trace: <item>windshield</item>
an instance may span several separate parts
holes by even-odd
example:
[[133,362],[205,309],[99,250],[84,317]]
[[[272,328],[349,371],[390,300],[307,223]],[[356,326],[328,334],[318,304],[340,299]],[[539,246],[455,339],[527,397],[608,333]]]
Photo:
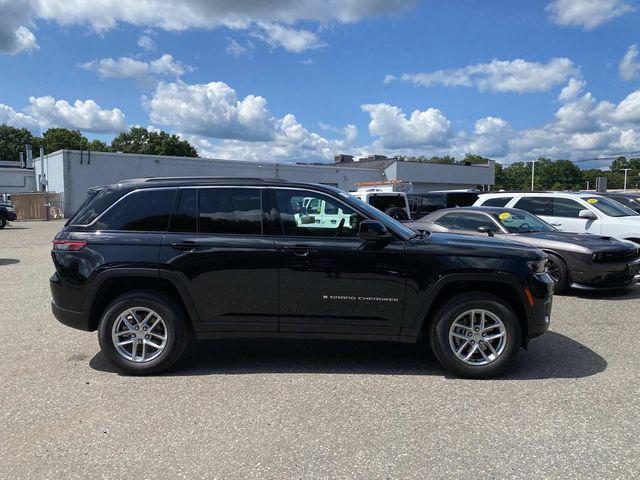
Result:
[[492,216],[502,224],[506,228],[509,233],[547,232],[554,231],[557,229],[535,216],[526,212],[504,212],[492,214]]
[[333,188],[331,189],[343,197],[355,203],[364,211],[374,219],[379,221],[390,227],[395,231],[408,238],[416,236],[417,232],[416,232],[408,227],[358,198],[343,191],[338,189]]
[[608,216],[615,217],[635,216],[639,214],[631,209],[615,201],[605,197],[586,197],[584,200]]

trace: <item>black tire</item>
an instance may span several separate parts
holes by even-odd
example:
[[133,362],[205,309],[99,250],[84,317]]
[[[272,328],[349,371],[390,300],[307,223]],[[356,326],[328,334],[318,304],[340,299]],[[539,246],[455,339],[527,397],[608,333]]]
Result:
[[388,215],[397,220],[408,220],[409,218],[408,214],[407,214],[406,210],[400,207],[390,207],[383,212]]
[[567,290],[569,285],[568,270],[564,261],[559,256],[552,254],[547,254],[549,261],[549,274],[554,281],[554,293],[561,293]]
[[[471,292],[454,296],[439,309],[434,318],[429,330],[429,339],[431,348],[437,359],[444,368],[459,376],[476,379],[493,377],[503,372],[514,364],[521,345],[522,333],[520,322],[515,313],[507,302],[493,295],[481,292]],[[471,309],[483,309],[498,317],[503,322],[506,333],[506,341],[501,354],[493,361],[485,365],[471,365],[458,358],[451,347],[449,340],[449,333],[452,325],[458,316]]]
[[[158,292],[141,290],[127,293],[116,298],[106,309],[101,318],[98,331],[99,342],[102,351],[116,366],[127,373],[135,375],[148,375],[158,373],[171,367],[181,356],[188,342],[190,330],[185,318],[183,310],[171,300]],[[138,363],[125,358],[115,349],[111,334],[114,323],[122,312],[133,307],[148,308],[158,313],[162,318],[166,326],[166,345],[160,354],[155,358],[146,362]]]
[[7,220],[4,218],[0,218],[0,229],[4,229],[7,225]]

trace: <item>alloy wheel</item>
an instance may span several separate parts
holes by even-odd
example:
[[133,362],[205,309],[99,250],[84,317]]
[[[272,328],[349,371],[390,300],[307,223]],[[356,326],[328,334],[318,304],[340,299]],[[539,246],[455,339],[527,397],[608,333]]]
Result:
[[153,310],[145,307],[133,307],[127,309],[118,315],[112,327],[112,342],[118,354],[127,360],[138,363],[148,362],[158,357],[164,350],[167,344],[168,333],[166,324],[160,315]]
[[482,309],[475,309],[466,311],[458,316],[451,325],[449,332],[449,343],[450,347],[457,358],[468,365],[477,366],[487,365],[494,362],[501,356],[505,349],[507,341],[507,333],[504,323],[495,313]]

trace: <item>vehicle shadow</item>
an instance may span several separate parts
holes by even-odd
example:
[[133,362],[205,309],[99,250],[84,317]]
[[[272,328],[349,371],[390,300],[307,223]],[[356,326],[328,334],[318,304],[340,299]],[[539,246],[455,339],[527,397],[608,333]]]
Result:
[[3,266],[15,264],[20,262],[20,260],[19,259],[7,258],[0,258],[0,266]]
[[[251,339],[233,340],[224,340],[195,342],[188,348],[183,357],[175,367],[163,375],[169,376],[222,375],[286,373],[359,374],[392,375],[428,375],[451,376],[438,363],[425,346],[390,343],[308,341]],[[580,378],[594,375],[605,370],[608,364],[600,355],[570,338],[555,332],[549,333],[531,342],[528,351],[521,351],[515,368],[508,373],[494,380],[530,380],[552,378]],[[100,351],[89,361],[92,369],[111,373],[121,373]]]

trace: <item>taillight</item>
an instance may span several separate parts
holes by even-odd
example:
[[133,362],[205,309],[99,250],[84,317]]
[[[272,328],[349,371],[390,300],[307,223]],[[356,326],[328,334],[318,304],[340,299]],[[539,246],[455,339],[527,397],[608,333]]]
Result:
[[86,241],[66,240],[53,240],[53,249],[61,251],[76,251],[80,250],[85,247],[87,243]]

